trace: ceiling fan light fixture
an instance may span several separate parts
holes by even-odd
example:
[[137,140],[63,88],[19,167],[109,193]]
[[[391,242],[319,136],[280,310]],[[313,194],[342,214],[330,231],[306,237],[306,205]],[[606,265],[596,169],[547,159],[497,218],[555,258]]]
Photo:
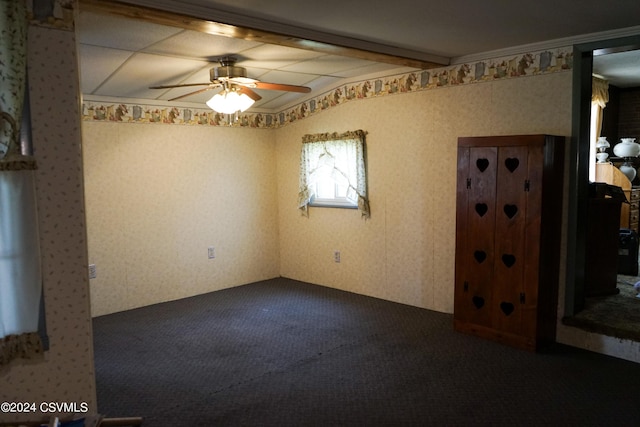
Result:
[[243,112],[253,105],[254,100],[245,94],[244,93],[240,94],[234,90],[229,90],[227,89],[215,95],[208,101],[206,103],[210,108],[217,112],[225,114],[233,114],[239,111]]
[[235,66],[236,58],[232,57],[224,57],[219,60],[221,67],[210,68],[210,83],[193,83],[151,86],[150,89],[169,89],[193,86],[205,86],[204,88],[169,99],[169,102],[204,92],[217,87],[222,87],[223,91],[206,102],[209,107],[218,112],[226,114],[233,114],[244,111],[250,107],[254,102],[258,101],[263,97],[249,88],[305,93],[311,92],[311,88],[302,86],[264,82],[247,77],[245,68]]

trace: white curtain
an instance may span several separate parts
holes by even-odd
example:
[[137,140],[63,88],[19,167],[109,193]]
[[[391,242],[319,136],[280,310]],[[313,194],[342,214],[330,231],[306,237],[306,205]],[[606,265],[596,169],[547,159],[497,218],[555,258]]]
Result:
[[367,185],[365,159],[365,132],[361,130],[351,132],[327,134],[304,135],[302,143],[299,183],[298,207],[304,215],[308,216],[308,206],[313,195],[315,184],[322,170],[330,168],[330,173],[336,182],[348,186],[348,197],[357,201],[358,207],[364,218],[370,218],[370,209],[367,194]]
[[42,287],[37,219],[35,177],[36,164],[33,159],[20,153],[20,127],[26,82],[26,50],[27,16],[24,1],[0,0],[0,78],[2,82],[0,97],[0,366],[18,357],[28,358],[42,351],[42,344],[38,333],[39,311]]
[[608,85],[607,81],[594,76],[592,78],[591,118],[590,139],[589,174],[589,178],[591,181],[595,181],[596,145],[597,140],[600,136],[602,126],[603,110],[609,100]]

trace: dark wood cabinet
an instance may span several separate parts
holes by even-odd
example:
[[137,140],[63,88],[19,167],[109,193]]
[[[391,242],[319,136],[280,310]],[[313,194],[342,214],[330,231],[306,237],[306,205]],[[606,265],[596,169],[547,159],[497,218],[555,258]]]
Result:
[[618,167],[611,163],[596,163],[595,168],[595,182],[607,183],[621,188],[629,204],[625,203],[621,206],[620,222],[619,227],[625,229],[630,229],[640,234],[640,187],[632,185],[626,176],[620,171]]
[[619,293],[617,285],[620,227],[620,220],[622,201],[611,198],[590,198],[588,203],[587,214],[586,254],[585,273],[585,297],[609,295]]
[[620,227],[630,229],[636,232],[636,233],[640,233],[639,222],[640,224],[640,187],[632,187],[629,191],[628,199],[629,203],[629,213],[627,227]]
[[561,235],[564,137],[544,135],[521,135],[517,136],[476,137],[458,138],[458,151],[454,325],[456,330],[484,337],[522,348],[536,350],[542,342],[555,340],[557,300]]

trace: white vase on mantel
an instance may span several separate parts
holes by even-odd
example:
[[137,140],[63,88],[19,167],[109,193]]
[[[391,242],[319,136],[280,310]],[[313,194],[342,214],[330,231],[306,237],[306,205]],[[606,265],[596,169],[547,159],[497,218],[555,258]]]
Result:
[[632,182],[638,173],[629,161],[630,157],[638,157],[640,154],[640,144],[636,143],[634,138],[621,138],[620,142],[613,147],[613,151],[616,156],[624,158],[625,162],[619,167],[620,171]]
[[616,156],[625,158],[632,157],[638,157],[640,154],[640,144],[636,143],[634,138],[621,138],[620,142],[613,147],[613,151]]
[[632,182],[635,179],[637,172],[635,168],[632,165],[625,161],[625,163],[619,166],[619,170]]
[[606,137],[600,136],[596,143],[596,157],[598,163],[608,163],[607,160],[609,155],[606,151],[610,146],[609,142],[607,141]]

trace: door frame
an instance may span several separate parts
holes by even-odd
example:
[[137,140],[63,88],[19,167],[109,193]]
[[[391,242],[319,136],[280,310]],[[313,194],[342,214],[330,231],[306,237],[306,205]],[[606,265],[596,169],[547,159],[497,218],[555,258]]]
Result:
[[570,317],[582,310],[584,306],[585,261],[586,257],[586,209],[588,200],[589,174],[589,159],[590,153],[589,146],[591,99],[591,81],[593,65],[593,59],[595,55],[640,49],[640,34],[624,37],[574,45],[573,54],[572,120],[572,135],[570,147],[568,171],[569,175],[567,238],[567,253],[564,316]]

